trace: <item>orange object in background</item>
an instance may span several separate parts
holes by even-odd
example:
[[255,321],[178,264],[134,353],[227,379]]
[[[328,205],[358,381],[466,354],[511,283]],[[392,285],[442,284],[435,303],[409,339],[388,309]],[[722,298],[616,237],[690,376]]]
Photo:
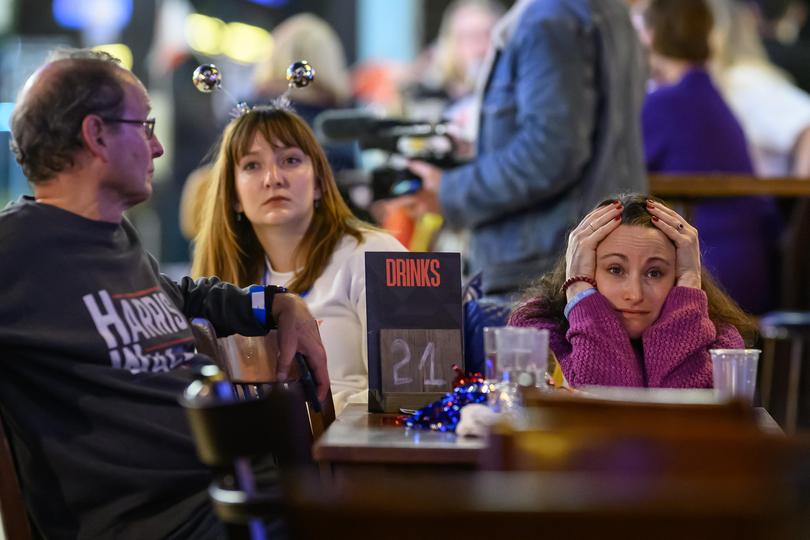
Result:
[[390,233],[401,243],[405,246],[409,246],[413,235],[415,222],[410,215],[409,210],[403,206],[393,206],[389,208],[381,225],[384,229]]

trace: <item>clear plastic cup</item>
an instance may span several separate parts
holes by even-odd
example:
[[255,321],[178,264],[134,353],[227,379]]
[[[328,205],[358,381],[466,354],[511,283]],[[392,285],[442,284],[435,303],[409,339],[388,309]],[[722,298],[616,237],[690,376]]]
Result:
[[717,397],[722,400],[735,398],[744,400],[752,405],[756,386],[758,360],[761,351],[757,349],[710,349],[713,369],[713,384]]
[[544,386],[546,378],[549,334],[547,330],[543,329],[516,327],[503,327],[495,330],[497,358],[496,371],[496,378],[501,381],[509,382],[522,386]]
[[484,375],[487,380],[493,380],[496,378],[497,370],[497,348],[495,335],[497,330],[503,327],[483,327],[483,339],[485,366],[485,371]]

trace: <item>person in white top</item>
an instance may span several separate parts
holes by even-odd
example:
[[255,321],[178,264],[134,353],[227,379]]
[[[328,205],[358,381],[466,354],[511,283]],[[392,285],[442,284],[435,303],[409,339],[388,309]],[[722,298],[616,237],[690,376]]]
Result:
[[810,96],[791,82],[787,75],[769,60],[757,30],[757,20],[751,3],[731,0],[709,0],[715,21],[712,70],[724,96],[740,122],[749,142],[756,172],[760,176],[810,176]]
[[309,127],[299,116],[289,110],[273,107],[260,107],[237,117],[226,127],[214,166],[214,174],[206,194],[200,231],[196,237],[192,275],[213,276],[245,286],[258,282],[282,286],[301,295],[318,322],[326,353],[335,407],[338,414],[348,402],[366,402],[368,383],[366,340],[365,251],[406,251],[394,237],[355,218],[341,197],[323,150]]

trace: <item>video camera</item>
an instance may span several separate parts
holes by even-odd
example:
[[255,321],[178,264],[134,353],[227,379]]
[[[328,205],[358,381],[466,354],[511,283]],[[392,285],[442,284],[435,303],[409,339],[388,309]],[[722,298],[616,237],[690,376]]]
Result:
[[413,193],[419,190],[422,184],[421,179],[404,165],[404,159],[416,159],[428,162],[442,168],[453,167],[461,163],[454,157],[454,143],[448,132],[448,126],[442,123],[434,124],[426,122],[387,118],[379,118],[368,112],[357,110],[332,110],[320,114],[314,121],[315,132],[321,141],[326,143],[337,142],[357,141],[361,149],[377,149],[388,153],[388,162],[384,165],[373,169],[370,174],[370,182],[373,200],[389,198]]

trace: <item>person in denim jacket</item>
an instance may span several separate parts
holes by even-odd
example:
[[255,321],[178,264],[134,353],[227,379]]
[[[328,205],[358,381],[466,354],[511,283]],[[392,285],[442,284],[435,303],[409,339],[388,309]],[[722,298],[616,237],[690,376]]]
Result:
[[609,193],[632,191],[647,192],[639,121],[646,77],[642,52],[624,4],[619,0],[519,0],[494,28],[483,90],[476,160],[447,172],[420,161],[408,164],[423,180],[424,189],[417,195],[428,209],[441,211],[450,226],[471,229],[471,259],[473,272],[483,270],[485,295],[512,294],[536,276],[550,269],[564,248],[567,232],[582,214]]

